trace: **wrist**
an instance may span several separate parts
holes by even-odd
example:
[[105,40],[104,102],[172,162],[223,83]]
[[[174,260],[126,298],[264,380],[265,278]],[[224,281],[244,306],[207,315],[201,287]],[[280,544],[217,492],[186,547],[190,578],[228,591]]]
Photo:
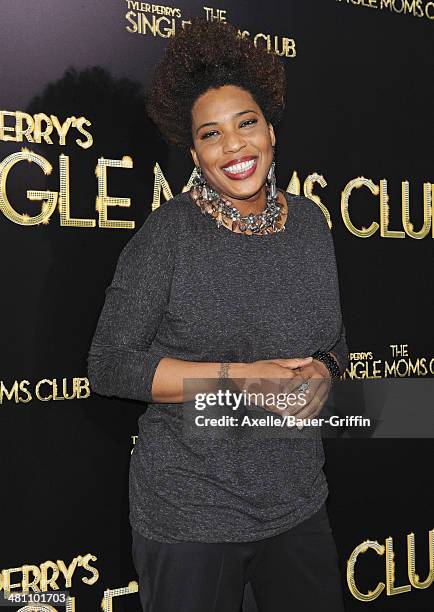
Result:
[[238,388],[244,385],[246,379],[249,376],[248,371],[248,366],[252,364],[247,363],[227,362],[222,362],[218,364],[218,382],[220,386],[225,385],[225,381],[237,381],[236,387]]
[[340,369],[339,365],[337,361],[331,353],[324,351],[316,351],[312,356],[312,358],[319,361],[323,363],[328,370],[331,378],[334,379],[339,379],[341,375]]
[[238,363],[234,362],[236,363],[230,363],[229,373],[229,377],[234,378],[240,378],[244,379],[248,377],[249,367],[252,364],[248,363]]
[[320,374],[325,378],[332,378],[331,373],[330,371],[324,363],[318,359],[314,358],[313,361],[316,362],[316,367],[320,370]]

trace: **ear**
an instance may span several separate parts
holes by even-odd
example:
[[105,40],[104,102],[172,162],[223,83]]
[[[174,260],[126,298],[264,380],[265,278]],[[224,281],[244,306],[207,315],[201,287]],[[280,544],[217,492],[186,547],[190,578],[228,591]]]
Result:
[[198,157],[194,148],[192,147],[190,147],[190,152],[192,156],[193,161],[196,167],[200,165],[199,162]]
[[274,147],[276,143],[276,139],[273,126],[271,123],[268,123],[268,127],[269,129],[272,146]]

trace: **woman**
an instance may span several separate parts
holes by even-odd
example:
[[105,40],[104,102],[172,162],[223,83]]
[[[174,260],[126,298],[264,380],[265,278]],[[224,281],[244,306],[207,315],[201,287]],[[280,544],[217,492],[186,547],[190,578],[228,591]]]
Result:
[[324,455],[318,427],[286,428],[290,435],[233,426],[217,434],[188,430],[185,418],[194,393],[233,380],[239,390],[244,382],[261,379],[263,391],[270,381],[280,380],[280,389],[298,390],[297,404],[284,407],[257,405],[254,413],[278,412],[303,418],[317,415],[324,403],[332,377],[338,377],[348,364],[332,238],[322,213],[311,200],[276,189],[274,171],[275,126],[284,109],[285,75],[279,59],[238,36],[234,27],[193,18],[191,25],[170,41],[161,65],[157,67],[147,103],[148,112],[168,142],[190,150],[198,174],[190,190],[175,196],[152,213],[121,252],[89,352],[88,373],[92,389],[98,393],[149,402],[148,409],[139,419],[139,434],[130,466],[130,517],[133,539],[133,558],[138,573],[142,608],[147,612],[239,612],[245,583],[251,582],[259,612],[286,610],[343,610],[337,554],[325,506],[328,489],[323,471]]

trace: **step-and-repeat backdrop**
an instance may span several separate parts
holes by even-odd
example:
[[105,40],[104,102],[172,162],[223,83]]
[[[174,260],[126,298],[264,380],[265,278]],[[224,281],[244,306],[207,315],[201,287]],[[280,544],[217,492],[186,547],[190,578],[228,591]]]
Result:
[[[430,405],[434,364],[433,339],[433,196],[434,2],[423,0],[269,0],[228,0],[205,6],[197,0],[184,0],[161,5],[131,0],[55,1],[2,0],[1,7],[0,179],[1,319],[0,420],[1,439],[0,591],[68,590],[67,610],[139,611],[137,576],[132,565],[128,505],[128,469],[137,434],[137,419],[147,408],[142,403],[98,396],[91,392],[85,366],[89,346],[120,251],[152,211],[187,186],[194,168],[189,155],[166,146],[144,113],[143,94],[169,39],[196,15],[230,22],[255,43],[280,56],[287,73],[288,103],[285,118],[277,127],[277,179],[280,187],[315,200],[329,223],[335,243],[350,360],[340,391],[358,406],[387,408],[389,425],[399,421],[398,429],[364,437],[345,430],[324,439],[329,487],[328,509],[338,548],[347,610],[428,611],[434,608],[434,534],[432,483],[433,429],[429,417],[420,428],[420,413]],[[58,597],[37,610],[65,610]],[[248,587],[243,607],[245,612],[257,610]]]

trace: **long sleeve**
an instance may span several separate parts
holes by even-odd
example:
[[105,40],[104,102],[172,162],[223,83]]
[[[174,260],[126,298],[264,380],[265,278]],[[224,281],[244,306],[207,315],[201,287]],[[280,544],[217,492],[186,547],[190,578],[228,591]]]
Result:
[[[335,249],[333,237],[330,229],[323,214],[317,206],[311,200],[307,200],[311,206],[316,220],[320,224],[326,240],[327,264],[328,272],[330,276],[326,283],[331,282],[336,286],[338,295],[340,295],[338,274]],[[341,375],[343,374],[348,366],[349,359],[345,325],[342,319],[340,296],[337,300],[337,304],[341,317],[341,326],[339,336],[332,346],[324,347],[322,350],[332,353],[337,357]]]
[[152,381],[158,364],[162,357],[150,348],[152,341],[155,336],[169,298],[174,262],[174,247],[166,212],[171,212],[158,209],[146,218],[145,222],[123,249],[119,257],[113,279],[105,294],[105,300],[92,341],[87,360],[88,379],[92,390],[99,394],[151,402]]
[[349,361],[348,358],[348,348],[346,340],[346,332],[344,323],[342,323],[341,332],[340,336],[336,344],[327,350],[332,353],[337,357],[339,364],[341,375],[343,374],[348,366]]

